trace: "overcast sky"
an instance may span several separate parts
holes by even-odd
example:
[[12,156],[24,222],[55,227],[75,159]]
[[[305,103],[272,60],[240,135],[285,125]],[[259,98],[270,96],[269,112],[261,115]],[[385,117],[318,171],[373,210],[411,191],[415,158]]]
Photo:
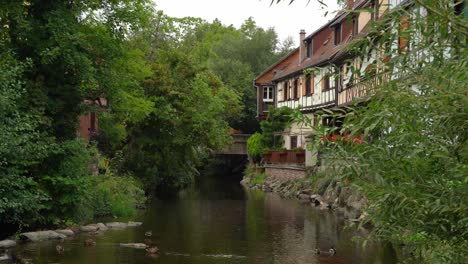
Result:
[[[335,0],[325,0],[328,6],[322,9],[317,0],[313,0],[307,5],[308,0],[297,0],[292,4],[288,6],[289,0],[284,0],[279,4],[275,4],[270,7],[271,0],[153,0],[156,4],[158,10],[162,10],[168,15],[174,17],[184,17],[189,16],[202,18],[210,22],[217,18],[225,25],[234,25],[237,29],[249,16],[253,17],[258,26],[265,28],[274,27],[281,41],[288,36],[292,36],[297,45],[298,44],[299,32],[302,28],[306,30],[307,35],[333,17],[334,13],[338,8]],[[324,17],[328,9],[328,16]]]

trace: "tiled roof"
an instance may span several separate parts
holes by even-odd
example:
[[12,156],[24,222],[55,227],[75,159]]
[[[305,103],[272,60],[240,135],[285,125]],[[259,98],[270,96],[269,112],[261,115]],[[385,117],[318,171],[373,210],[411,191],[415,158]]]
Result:
[[[341,43],[335,46],[333,36],[333,31],[328,32],[328,36],[318,50],[314,51],[312,57],[306,58],[300,63],[298,63],[299,59],[299,52],[297,52],[298,48],[287,56],[295,56],[294,60],[287,64],[281,66],[281,68],[275,69],[275,74],[271,81],[277,81],[289,76],[299,74],[305,69],[310,67],[319,66],[329,62],[338,57],[345,56],[347,48],[353,39],[359,38],[365,35],[368,30],[368,24],[364,28],[363,32],[354,37],[350,35],[341,41]],[[338,12],[334,18],[326,23],[304,39],[305,41],[314,37],[317,36],[328,28],[343,21],[348,16],[351,11],[342,10]],[[352,10],[354,10],[362,7],[370,2],[370,0],[355,0]],[[261,76],[267,72],[272,70],[286,59],[283,58],[265,71],[265,72],[258,76],[257,78]]]
[[304,59],[301,64],[291,64],[286,68],[279,74],[278,74],[272,79],[273,81],[281,79],[290,75],[295,74],[301,73],[305,69],[311,67],[322,65],[324,63],[328,62],[334,58],[340,51],[344,50],[351,39],[351,36],[341,42],[340,44],[335,46],[333,42],[332,33],[331,33],[326,43],[319,49],[314,53],[312,57]]
[[255,80],[259,79],[261,77],[265,74],[266,74],[275,67],[279,64],[284,61],[291,56],[295,54],[294,53],[298,51],[299,48],[296,48],[282,58],[269,67],[257,76],[256,75]]

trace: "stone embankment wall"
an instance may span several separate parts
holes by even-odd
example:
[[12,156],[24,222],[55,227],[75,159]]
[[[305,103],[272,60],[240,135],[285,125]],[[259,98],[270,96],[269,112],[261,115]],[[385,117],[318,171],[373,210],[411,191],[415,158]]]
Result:
[[303,179],[305,176],[305,169],[302,167],[283,165],[279,166],[271,165],[268,165],[264,166],[265,173],[270,181],[287,181]]
[[[364,210],[368,203],[367,199],[362,195],[358,193],[349,186],[343,183],[330,179],[323,178],[312,181],[306,177],[305,170],[280,168],[265,167],[264,170],[266,177],[264,181],[260,183],[255,183],[253,179],[254,175],[249,176],[245,176],[241,183],[250,188],[264,191],[277,193],[281,196],[287,198],[296,198],[303,202],[313,206],[317,206],[325,210],[333,210],[347,219],[354,221],[363,221],[367,216]],[[261,170],[256,170],[256,173],[261,173]]]

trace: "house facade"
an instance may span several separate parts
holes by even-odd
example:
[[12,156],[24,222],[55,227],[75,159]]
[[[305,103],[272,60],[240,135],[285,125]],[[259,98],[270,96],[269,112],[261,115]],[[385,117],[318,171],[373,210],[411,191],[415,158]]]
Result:
[[[422,7],[409,0],[348,0],[346,9],[338,12],[336,16],[314,32],[308,35],[302,30],[299,35],[300,45],[296,50],[271,67],[255,79],[255,86],[259,92],[259,105],[265,98],[274,107],[287,107],[300,110],[315,125],[340,127],[339,121],[328,118],[318,118],[317,112],[325,109],[346,111],[346,107],[357,102],[364,102],[373,91],[381,84],[391,79],[398,79],[401,72],[405,71],[405,67],[398,67],[398,55],[407,52],[417,53],[424,57],[424,49],[413,50],[413,46],[418,46],[418,37],[423,29],[411,26],[412,16],[428,16],[429,12]],[[284,149],[289,150],[300,148],[304,149],[314,132],[310,127],[297,123],[282,131],[277,132],[283,137]],[[377,44],[380,36],[371,30],[373,22],[384,23],[389,23],[393,38],[381,44]],[[367,48],[356,53],[350,49],[353,43],[363,38],[369,38],[374,44],[372,48]],[[459,15],[466,16],[466,2],[454,2],[454,12]],[[305,166],[311,166],[316,165],[316,158],[310,151],[306,151]],[[394,68],[390,74],[386,66],[388,62],[395,59],[397,61]],[[259,107],[260,119],[266,117],[267,112],[263,106]],[[399,9],[396,17],[386,16],[395,9]],[[447,50],[445,56],[449,59],[451,50]],[[417,84],[410,89],[418,90]],[[268,87],[268,92],[264,92],[264,87]],[[411,68],[411,62],[405,65]],[[271,93],[273,89],[273,97],[268,97]],[[277,154],[270,152],[270,156]],[[432,58],[426,58],[429,62]]]
[[[317,110],[343,108],[358,100],[363,100],[372,89],[382,81],[382,77],[374,77],[378,73],[384,70],[386,59],[379,49],[369,50],[366,57],[354,57],[348,50],[350,44],[357,39],[365,37],[372,23],[384,16],[391,6],[388,0],[348,0],[347,8],[341,11],[331,20],[309,35],[302,29],[299,34],[299,47],[255,78],[254,85],[257,90],[258,113],[257,117],[261,120],[265,119],[268,113],[268,107],[288,107],[294,109],[298,109],[312,121],[313,125],[336,126],[341,125],[327,118],[318,119]],[[288,128],[277,132],[283,139],[283,147],[287,153],[276,153],[270,150],[265,158],[267,164],[270,160],[281,160],[281,155],[287,157],[299,154],[289,153],[298,149],[306,149],[307,144],[314,132],[310,126],[299,123],[294,123]],[[305,159],[296,159],[301,161],[303,166],[315,166],[317,161],[317,154],[310,151],[305,151]],[[267,173],[281,168],[267,165]],[[395,6],[403,3],[391,3]],[[279,154],[279,158],[274,157]]]

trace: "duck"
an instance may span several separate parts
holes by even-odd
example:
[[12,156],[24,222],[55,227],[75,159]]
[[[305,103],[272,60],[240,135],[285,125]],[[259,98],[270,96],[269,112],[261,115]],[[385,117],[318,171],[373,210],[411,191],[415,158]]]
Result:
[[64,251],[64,247],[61,245],[56,245],[56,250],[58,254],[62,254]]
[[145,234],[146,237],[151,237],[152,235],[152,231],[146,231]]
[[147,246],[145,250],[148,254],[158,254],[159,252],[159,248],[155,246]]
[[84,242],[84,246],[90,247],[91,246],[95,246],[96,244],[96,242],[94,240],[90,239],[86,239]]
[[334,256],[336,253],[336,248],[335,250],[334,246],[331,246],[329,250],[328,249],[328,253],[332,256]]

